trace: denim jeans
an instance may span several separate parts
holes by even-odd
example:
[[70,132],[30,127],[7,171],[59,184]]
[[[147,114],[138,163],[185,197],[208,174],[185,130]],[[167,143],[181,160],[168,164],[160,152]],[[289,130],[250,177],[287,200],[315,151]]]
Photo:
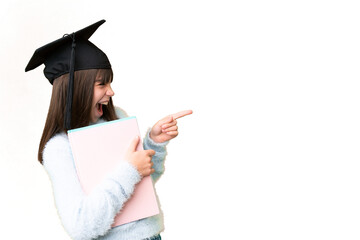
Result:
[[143,239],[146,240],[161,240],[161,238],[160,233],[159,235],[149,238]]

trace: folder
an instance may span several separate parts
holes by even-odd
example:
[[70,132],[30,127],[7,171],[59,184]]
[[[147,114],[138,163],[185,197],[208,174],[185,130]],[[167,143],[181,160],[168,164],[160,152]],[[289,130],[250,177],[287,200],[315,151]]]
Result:
[[[88,195],[104,178],[111,171],[118,165],[119,161],[125,161],[124,156],[131,142],[136,136],[140,136],[139,128],[136,117],[129,117],[80,128],[69,130],[68,135],[74,159],[76,169],[80,183],[84,192]],[[112,227],[118,226],[130,222],[159,214],[159,208],[151,176],[146,176],[136,186],[133,194],[116,216]],[[136,150],[144,150],[141,140]]]

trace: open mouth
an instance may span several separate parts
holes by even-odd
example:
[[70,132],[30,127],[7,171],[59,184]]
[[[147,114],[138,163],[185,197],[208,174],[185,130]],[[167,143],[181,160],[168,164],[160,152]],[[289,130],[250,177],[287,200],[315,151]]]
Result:
[[98,103],[97,102],[96,107],[100,116],[103,114],[103,105],[108,105],[108,102],[100,102],[102,103]]

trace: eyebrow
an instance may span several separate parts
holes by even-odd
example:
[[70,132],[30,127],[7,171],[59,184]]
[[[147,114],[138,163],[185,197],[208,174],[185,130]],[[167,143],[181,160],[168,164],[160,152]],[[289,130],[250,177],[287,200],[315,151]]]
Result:
[[100,76],[95,79],[95,83],[99,82],[104,84],[107,83],[112,82],[112,79],[109,79],[103,76]]
[[96,79],[95,82],[96,83],[105,83],[105,82],[104,78],[98,78],[100,79]]

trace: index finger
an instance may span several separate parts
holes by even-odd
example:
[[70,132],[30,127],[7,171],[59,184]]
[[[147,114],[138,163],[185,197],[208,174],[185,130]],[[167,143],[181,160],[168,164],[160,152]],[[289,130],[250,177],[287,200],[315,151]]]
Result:
[[179,113],[172,114],[174,120],[191,114],[194,112],[191,110],[184,110],[186,111],[177,112]]

